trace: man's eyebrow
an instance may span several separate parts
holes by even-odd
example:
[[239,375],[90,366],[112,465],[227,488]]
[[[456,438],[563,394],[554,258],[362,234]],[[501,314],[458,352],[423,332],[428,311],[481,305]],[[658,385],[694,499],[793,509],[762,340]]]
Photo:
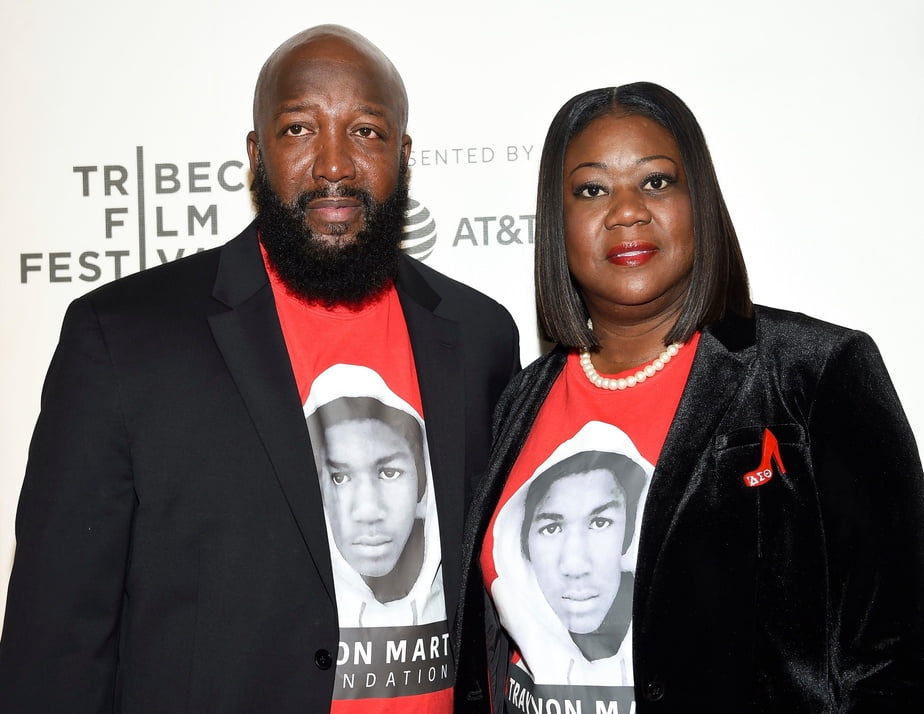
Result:
[[364,104],[358,106],[357,110],[362,113],[374,116],[379,117],[385,118],[387,115],[384,109]]
[[377,458],[375,462],[377,466],[383,465],[406,456],[406,453],[401,451],[395,451],[395,452],[388,454],[383,455]]
[[313,109],[317,107],[317,105],[308,103],[295,103],[291,104],[287,104],[283,105],[276,110],[272,116],[275,120],[284,115]]
[[[317,109],[319,105],[311,103],[292,103],[282,105],[274,112],[273,117],[277,119],[284,115]],[[366,104],[362,104],[355,107],[355,111],[362,114],[383,118],[387,118],[387,113],[384,109]]]
[[[384,454],[375,458],[375,465],[381,465],[406,456],[405,452],[399,450],[391,453]],[[339,467],[349,466],[349,461],[340,461],[327,457],[324,461],[329,465]]]
[[537,512],[534,517],[533,521],[540,520],[563,520],[563,515],[559,513],[553,512]]
[[[591,516],[595,516],[611,508],[618,509],[624,505],[615,499],[607,502],[593,509],[590,513]],[[555,512],[544,511],[535,513],[533,520],[563,520],[563,515]]]
[[593,516],[597,515],[611,508],[617,509],[624,504],[622,504],[614,499],[608,502],[603,504],[592,510],[590,515]]

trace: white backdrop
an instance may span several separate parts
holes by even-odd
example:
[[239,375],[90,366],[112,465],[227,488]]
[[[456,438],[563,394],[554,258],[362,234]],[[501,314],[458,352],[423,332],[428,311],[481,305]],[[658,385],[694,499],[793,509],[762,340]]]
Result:
[[645,79],[666,85],[689,103],[706,132],[749,267],[755,301],[797,310],[868,331],[878,341],[918,437],[924,438],[924,379],[917,363],[920,268],[924,254],[918,175],[924,165],[924,5],[916,0],[779,0],[752,4],[738,0],[582,3],[471,0],[446,7],[427,1],[387,3],[356,0],[333,7],[283,0],[264,5],[238,0],[92,0],[0,1],[0,136],[6,168],[0,176],[0,324],[2,328],[0,491],[0,613],[14,549],[14,515],[42,381],[68,301],[118,275],[226,241],[247,223],[251,215],[244,138],[251,125],[252,84],[264,59],[284,38],[309,25],[337,21],[365,34],[391,57],[406,81],[411,103],[410,132],[414,140],[412,195],[434,219],[437,240],[426,262],[494,296],[511,310],[521,329],[524,364],[540,354],[533,313],[531,235],[538,157],[546,128],[560,104],[582,90]]

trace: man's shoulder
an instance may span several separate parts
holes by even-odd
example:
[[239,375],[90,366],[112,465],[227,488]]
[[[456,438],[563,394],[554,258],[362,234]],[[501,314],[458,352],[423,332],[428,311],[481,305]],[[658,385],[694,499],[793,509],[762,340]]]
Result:
[[179,258],[170,262],[159,264],[119,278],[88,292],[76,301],[92,303],[97,309],[122,306],[126,307],[153,302],[163,305],[176,301],[187,301],[192,298],[208,298],[211,294],[220,265],[228,248],[250,239],[250,227],[224,244]]
[[467,311],[483,311],[512,320],[506,308],[493,298],[468,285],[445,274],[415,259],[405,255],[402,259],[398,276],[399,291],[405,291],[423,302],[433,300],[434,304],[439,303],[442,309],[455,308]]

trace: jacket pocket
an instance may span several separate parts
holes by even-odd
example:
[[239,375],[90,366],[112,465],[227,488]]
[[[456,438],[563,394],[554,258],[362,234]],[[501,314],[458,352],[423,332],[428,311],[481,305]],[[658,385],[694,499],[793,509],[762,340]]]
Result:
[[743,428],[718,436],[716,440],[716,483],[725,493],[723,500],[727,507],[737,510],[742,526],[739,535],[750,542],[740,543],[741,551],[752,557],[754,586],[750,617],[754,635],[754,675],[755,697],[782,704],[781,693],[805,687],[805,679],[819,678],[816,684],[823,688],[826,634],[827,570],[821,512],[805,431],[800,424],[785,423]]

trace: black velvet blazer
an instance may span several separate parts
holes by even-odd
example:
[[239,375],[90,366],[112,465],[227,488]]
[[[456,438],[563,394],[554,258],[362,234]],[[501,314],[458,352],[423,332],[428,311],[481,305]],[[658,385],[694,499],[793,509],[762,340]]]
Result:
[[[869,336],[793,313],[758,307],[754,319],[728,317],[704,329],[686,387],[655,470],[643,516],[633,604],[635,689],[638,712],[898,712],[924,712],[924,478],[917,446],[876,346]],[[565,364],[567,352],[559,347],[532,364],[510,384],[496,411],[494,452],[468,522],[463,555],[465,610],[455,625],[459,667],[457,711],[502,711],[509,643],[485,594],[478,562],[484,534],[506,479],[546,395]],[[765,427],[778,438],[785,470],[760,487],[746,487],[742,476],[758,467]]]

